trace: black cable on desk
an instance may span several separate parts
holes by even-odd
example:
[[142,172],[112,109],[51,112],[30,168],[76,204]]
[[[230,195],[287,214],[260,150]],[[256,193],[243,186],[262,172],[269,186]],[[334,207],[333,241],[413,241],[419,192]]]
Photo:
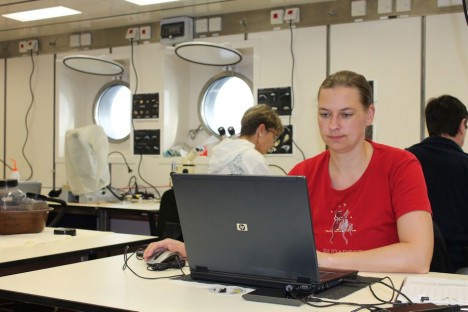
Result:
[[[352,279],[344,279],[342,283],[361,284],[366,284],[369,288],[372,294],[379,302],[367,304],[351,302],[338,301],[315,297],[312,295],[305,297],[301,298],[300,294],[293,289],[289,291],[289,294],[295,299],[299,300],[308,305],[317,308],[322,308],[340,305],[346,305],[356,307],[352,312],[357,311],[363,310],[376,311],[390,311],[380,306],[388,304],[396,305],[394,301],[399,293],[401,295],[409,302],[401,305],[408,305],[412,304],[411,300],[404,294],[394,287],[393,281],[387,276],[379,280],[369,283],[356,280]],[[391,289],[392,293],[391,298],[387,300],[380,298],[372,287],[376,284],[381,284]],[[389,285],[387,283],[383,281],[389,279]]]

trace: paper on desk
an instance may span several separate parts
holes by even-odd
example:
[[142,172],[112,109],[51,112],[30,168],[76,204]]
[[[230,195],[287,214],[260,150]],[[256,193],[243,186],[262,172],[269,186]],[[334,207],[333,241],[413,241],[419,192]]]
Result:
[[[458,279],[435,278],[410,276],[410,277],[405,278],[401,291],[404,294],[414,303],[429,302],[436,304],[441,304],[448,305],[446,304],[464,305],[468,304],[468,280]],[[397,299],[403,302],[408,302],[405,298],[400,295]]]

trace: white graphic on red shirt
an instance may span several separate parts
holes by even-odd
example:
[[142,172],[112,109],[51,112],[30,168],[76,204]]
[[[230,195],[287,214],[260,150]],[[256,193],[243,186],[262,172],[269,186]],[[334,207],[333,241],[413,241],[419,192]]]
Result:
[[348,240],[346,234],[347,232],[351,236],[353,231],[355,231],[352,223],[350,223],[350,211],[346,207],[346,203],[341,203],[338,207],[334,212],[332,211],[334,214],[331,230],[326,231],[331,233],[330,243],[333,243],[334,235],[335,237],[335,232],[340,233],[345,243],[348,244]]

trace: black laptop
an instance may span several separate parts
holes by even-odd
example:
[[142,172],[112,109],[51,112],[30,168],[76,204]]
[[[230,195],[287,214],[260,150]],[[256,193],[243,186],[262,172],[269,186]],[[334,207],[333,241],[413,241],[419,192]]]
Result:
[[345,278],[354,278],[358,271],[328,270],[319,270],[317,260],[309,204],[307,185],[305,177],[291,176],[216,175],[204,174],[173,174],[172,179],[181,224],[188,256],[192,279],[251,286],[255,288],[282,289],[300,289],[315,293],[337,285]]

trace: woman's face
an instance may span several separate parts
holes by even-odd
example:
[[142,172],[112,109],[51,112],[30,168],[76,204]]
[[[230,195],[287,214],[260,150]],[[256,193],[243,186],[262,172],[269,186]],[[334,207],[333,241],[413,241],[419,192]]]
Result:
[[338,86],[338,87],[322,89],[319,94],[318,103],[318,122],[321,136],[324,142],[328,147],[330,151],[339,152],[344,152],[349,151],[358,145],[363,143],[365,139],[365,128],[372,123],[375,107],[372,105],[366,110],[361,102],[359,91],[355,88]]

